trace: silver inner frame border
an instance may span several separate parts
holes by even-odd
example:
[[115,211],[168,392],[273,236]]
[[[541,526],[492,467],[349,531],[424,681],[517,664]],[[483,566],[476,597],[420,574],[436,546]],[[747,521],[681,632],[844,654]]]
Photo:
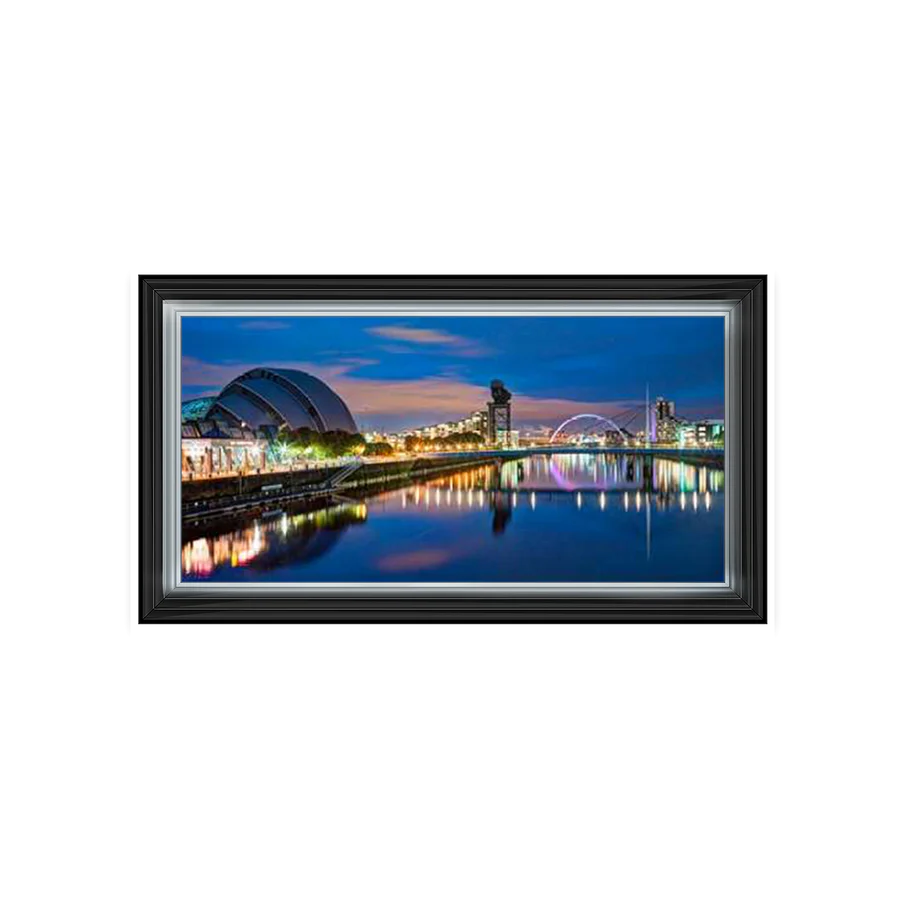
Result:
[[[473,594],[495,599],[540,599],[546,597],[580,599],[615,597],[682,599],[687,595],[712,598],[734,593],[740,583],[735,548],[739,546],[740,492],[735,490],[735,477],[741,470],[740,359],[740,303],[733,301],[566,300],[558,302],[515,300],[324,300],[255,301],[224,299],[166,301],[163,307],[162,432],[163,594],[164,598],[182,599],[251,594],[260,598],[391,598],[471,599]],[[276,584],[217,583],[203,584],[181,582],[181,477],[180,454],[181,432],[181,320],[184,315],[209,317],[330,316],[464,316],[468,317],[575,316],[715,316],[724,319],[725,379],[725,582],[703,582],[538,582],[287,582]]]

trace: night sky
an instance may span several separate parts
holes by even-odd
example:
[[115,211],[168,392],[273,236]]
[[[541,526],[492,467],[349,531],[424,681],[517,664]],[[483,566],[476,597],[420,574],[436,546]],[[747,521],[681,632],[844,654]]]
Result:
[[362,430],[394,430],[431,424],[463,416],[488,402],[490,380],[501,378],[513,394],[513,426],[556,425],[568,416],[588,412],[615,416],[642,403],[648,382],[652,398],[659,395],[675,400],[677,413],[689,417],[724,417],[724,325],[721,317],[265,317],[182,317],[182,398],[188,399],[217,393],[228,381],[255,366],[298,368],[320,377],[342,396]]

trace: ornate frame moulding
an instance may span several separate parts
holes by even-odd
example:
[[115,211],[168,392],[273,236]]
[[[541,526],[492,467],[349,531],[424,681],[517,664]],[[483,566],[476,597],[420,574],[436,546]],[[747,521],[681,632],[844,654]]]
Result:
[[[152,276],[139,276],[139,446],[139,622],[766,622],[766,276]],[[243,316],[290,315],[642,316],[721,316],[725,327],[725,580],[722,584],[586,583],[369,583],[201,584],[181,582],[180,368],[180,322],[183,315]]]

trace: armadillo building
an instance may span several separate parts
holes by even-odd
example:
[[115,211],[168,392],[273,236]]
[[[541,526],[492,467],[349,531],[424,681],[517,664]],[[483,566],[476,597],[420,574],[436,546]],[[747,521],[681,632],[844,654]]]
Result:
[[318,432],[341,430],[355,434],[357,426],[346,404],[329,386],[319,379],[303,371],[289,369],[257,368],[246,372],[232,381],[220,392],[206,417],[216,419],[223,419],[230,424],[257,429],[267,426],[287,427],[293,430],[305,427]]
[[345,402],[323,381],[303,371],[279,368],[255,368],[230,381],[215,398],[201,398],[206,402],[186,401],[182,406],[182,471],[185,476],[218,474],[237,471],[265,470],[270,457],[268,447],[282,428],[293,430],[305,428],[322,433],[329,431],[357,432],[357,426]]

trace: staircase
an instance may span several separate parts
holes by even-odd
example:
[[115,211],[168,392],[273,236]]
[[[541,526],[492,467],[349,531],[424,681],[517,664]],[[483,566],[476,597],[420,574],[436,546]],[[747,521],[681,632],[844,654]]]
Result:
[[326,489],[333,489],[337,487],[364,465],[363,461],[355,460],[333,474],[328,478],[322,482],[320,487]]

